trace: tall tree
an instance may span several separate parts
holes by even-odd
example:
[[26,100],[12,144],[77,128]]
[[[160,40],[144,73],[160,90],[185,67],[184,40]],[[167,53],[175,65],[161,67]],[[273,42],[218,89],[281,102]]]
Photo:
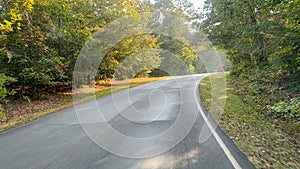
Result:
[[238,76],[247,78],[255,72],[263,72],[267,69],[272,73],[267,76],[272,76],[274,81],[290,78],[296,81],[295,75],[299,75],[299,5],[300,1],[296,0],[286,0],[280,1],[272,0],[268,1],[252,0],[235,1],[221,0],[206,0],[206,11],[203,15],[205,20],[200,27],[209,35],[209,37],[212,41],[221,48],[228,49],[228,56],[232,63],[233,68],[232,73]]

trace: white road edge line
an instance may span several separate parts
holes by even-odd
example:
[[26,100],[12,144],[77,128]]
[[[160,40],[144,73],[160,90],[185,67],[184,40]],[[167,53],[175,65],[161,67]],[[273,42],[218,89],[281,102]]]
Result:
[[[205,122],[209,129],[212,133],[212,135],[213,135],[220,146],[235,169],[242,169],[238,162],[236,160],[227,147],[224,143],[220,136],[218,135],[216,131],[208,120],[201,106],[200,106],[198,98],[196,98],[197,93],[196,90],[198,90],[198,87],[200,83],[206,76],[204,76],[197,84],[195,88],[195,95],[194,96],[197,103],[198,108],[200,111],[200,113]],[[199,95],[198,97],[200,97]]]

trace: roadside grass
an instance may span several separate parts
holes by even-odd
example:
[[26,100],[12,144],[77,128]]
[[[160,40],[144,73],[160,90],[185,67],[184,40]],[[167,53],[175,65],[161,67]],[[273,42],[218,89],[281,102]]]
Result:
[[[254,104],[248,103],[246,104],[241,97],[236,94],[235,90],[230,83],[230,75],[226,73],[227,88],[226,98],[226,102],[223,115],[219,122],[220,127],[224,130],[241,150],[246,154],[248,158],[257,168],[292,169],[296,169],[300,168],[300,159],[299,140],[300,127],[298,122],[294,121],[288,121],[281,119],[274,119],[269,117],[265,117],[259,108]],[[211,98],[211,91],[212,89],[210,79],[220,78],[220,75],[211,75],[203,80],[200,85],[200,96],[205,107],[209,110]]]
[[113,81],[98,81],[94,88],[86,87],[78,90],[80,94],[84,93],[82,97],[74,101],[72,91],[61,93],[53,94],[45,96],[46,99],[42,100],[29,101],[19,100],[8,103],[5,107],[5,113],[7,117],[7,121],[3,122],[0,122],[0,132],[4,131],[40,118],[59,111],[74,106],[72,105],[82,103],[92,99],[96,97],[97,98],[122,90],[129,88],[135,87],[143,84],[165,79],[169,77],[157,77],[153,78],[135,78],[131,80]]

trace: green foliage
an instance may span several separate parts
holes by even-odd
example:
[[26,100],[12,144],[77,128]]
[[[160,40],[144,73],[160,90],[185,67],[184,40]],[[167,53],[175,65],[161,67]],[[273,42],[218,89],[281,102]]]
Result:
[[7,119],[6,115],[3,113],[4,109],[3,110],[1,103],[0,106],[0,122],[6,121]]
[[147,77],[151,73],[153,69],[157,68],[161,63],[161,59],[159,56],[159,52],[155,50],[146,50],[144,51],[139,51],[135,53],[128,57],[124,60],[122,62],[118,67],[116,73],[116,78],[119,79],[125,79],[129,78],[131,79],[135,77]]
[[[133,1],[113,0],[115,1],[99,0],[90,1],[84,0],[11,0],[7,1],[1,1],[0,10],[0,72],[18,80],[11,85],[7,87],[11,90],[18,89],[16,96],[22,96],[19,98],[38,99],[45,93],[50,92],[61,91],[61,89],[71,89],[71,85],[74,66],[81,50],[87,39],[106,24],[123,16],[135,14],[139,12],[149,12],[158,10],[184,17],[189,20],[196,18],[196,13],[193,9],[193,6],[187,1],[171,0],[166,3],[158,1],[153,4],[148,1],[137,0]],[[187,62],[190,70],[199,69],[203,66],[194,61],[195,56],[189,48],[179,43],[174,40],[156,35],[141,35],[125,39],[115,46],[107,54],[99,68],[98,79],[108,79],[114,77],[115,71],[126,57],[141,50],[154,49],[160,48],[174,52],[177,57]],[[169,30],[177,35],[173,35],[183,41],[187,41],[182,38],[187,29],[181,24],[174,30]],[[157,52],[153,58],[147,57],[149,64],[156,68],[159,62]],[[138,74],[137,76],[147,76],[153,70],[147,69]],[[125,71],[132,68],[123,67]],[[167,26],[174,23],[163,23]],[[66,85],[67,83],[67,87],[60,87]],[[172,7],[168,7],[169,3]]]
[[291,99],[293,100],[289,103],[285,102],[285,101],[277,103],[273,106],[268,105],[267,108],[268,108],[268,112],[273,115],[280,117],[291,118],[299,118],[300,116],[300,104],[299,99]]
[[[259,71],[264,71],[265,66],[267,66],[271,69],[275,76],[281,80],[284,78],[293,78],[293,75],[299,73],[299,39],[300,35],[299,22],[299,17],[295,17],[295,14],[300,12],[298,6],[299,8],[300,1],[284,1],[280,4],[279,1],[260,1],[256,0],[252,1],[248,0],[242,1],[211,0],[207,0],[207,12],[205,17],[206,19],[201,26],[209,35],[210,38],[215,44],[228,50],[228,56],[232,63],[233,67],[232,71],[235,76],[243,76],[243,74],[253,74]],[[282,70],[283,74],[277,74],[275,73]]]
[[6,86],[11,83],[16,81],[14,80],[16,79],[7,76],[2,73],[0,73],[0,103],[6,102],[7,101],[6,98],[8,95],[11,95],[15,92],[12,92],[6,89]]
[[[102,61],[99,67],[99,71],[98,76],[99,79],[104,79],[106,80],[110,78],[114,78],[118,69],[121,74],[119,78],[131,78],[136,75],[138,69],[143,68],[143,69],[152,64],[156,65],[158,57],[156,52],[151,50],[159,48],[158,44],[158,38],[152,35],[145,34],[141,35],[129,37],[123,40],[114,46],[106,55]],[[149,63],[145,65],[141,63],[140,66],[138,62],[143,62],[143,59],[146,59]],[[148,73],[143,74],[147,76],[151,71],[146,70]],[[135,71],[135,67],[138,68]],[[138,51],[144,52],[142,53]],[[135,55],[133,56],[130,55]]]
[[14,94],[14,92],[7,90],[6,86],[11,83],[15,81],[16,80],[12,78],[4,75],[3,73],[0,73],[0,122],[2,121],[6,121],[6,117],[4,113],[2,112],[4,111],[2,107],[2,103],[6,103],[7,102],[6,98],[9,94],[10,95]]
[[300,75],[300,64],[299,60],[300,56],[299,46],[300,32],[299,25],[300,1],[296,0],[292,1],[287,0],[279,1],[244,0],[240,1],[214,0],[206,0],[206,10],[203,14],[204,21],[200,26],[209,36],[213,43],[219,47],[227,50],[228,57],[231,62],[231,74],[234,78],[232,79],[236,87],[240,89],[246,101],[253,100],[266,112],[266,105],[272,105],[293,98],[295,94],[299,93]]
[[[87,38],[100,27],[111,20],[120,15],[111,3],[106,3],[107,11],[100,11],[98,6],[102,6],[107,1],[98,0],[93,4],[84,0],[69,1],[69,0],[52,1],[44,0],[15,0],[5,2],[1,7],[0,23],[7,20],[11,22],[12,29],[0,29],[0,71],[18,80],[12,87],[16,87],[21,88],[19,95],[25,95],[36,98],[40,98],[43,93],[61,86],[61,84],[67,84],[71,82],[74,64],[81,49]],[[13,21],[14,15],[18,15],[23,20]],[[13,10],[17,14],[11,14]],[[14,28],[15,24],[19,27]]]

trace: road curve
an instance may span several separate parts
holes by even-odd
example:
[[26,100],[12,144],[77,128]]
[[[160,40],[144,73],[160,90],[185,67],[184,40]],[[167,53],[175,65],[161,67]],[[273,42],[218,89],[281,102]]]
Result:
[[[180,77],[154,82],[118,92],[101,98],[72,107],[0,134],[0,168],[7,169],[88,169],[92,168],[99,169],[222,169],[235,169],[239,168],[248,169],[254,168],[243,153],[239,150],[225,133],[218,127],[205,142],[199,142],[199,137],[203,127],[207,125],[206,117],[207,113],[199,103],[198,92],[198,83],[206,75],[193,75]],[[114,134],[114,131],[128,138],[137,138],[136,143],[129,142]],[[150,138],[144,141],[140,138]]]

